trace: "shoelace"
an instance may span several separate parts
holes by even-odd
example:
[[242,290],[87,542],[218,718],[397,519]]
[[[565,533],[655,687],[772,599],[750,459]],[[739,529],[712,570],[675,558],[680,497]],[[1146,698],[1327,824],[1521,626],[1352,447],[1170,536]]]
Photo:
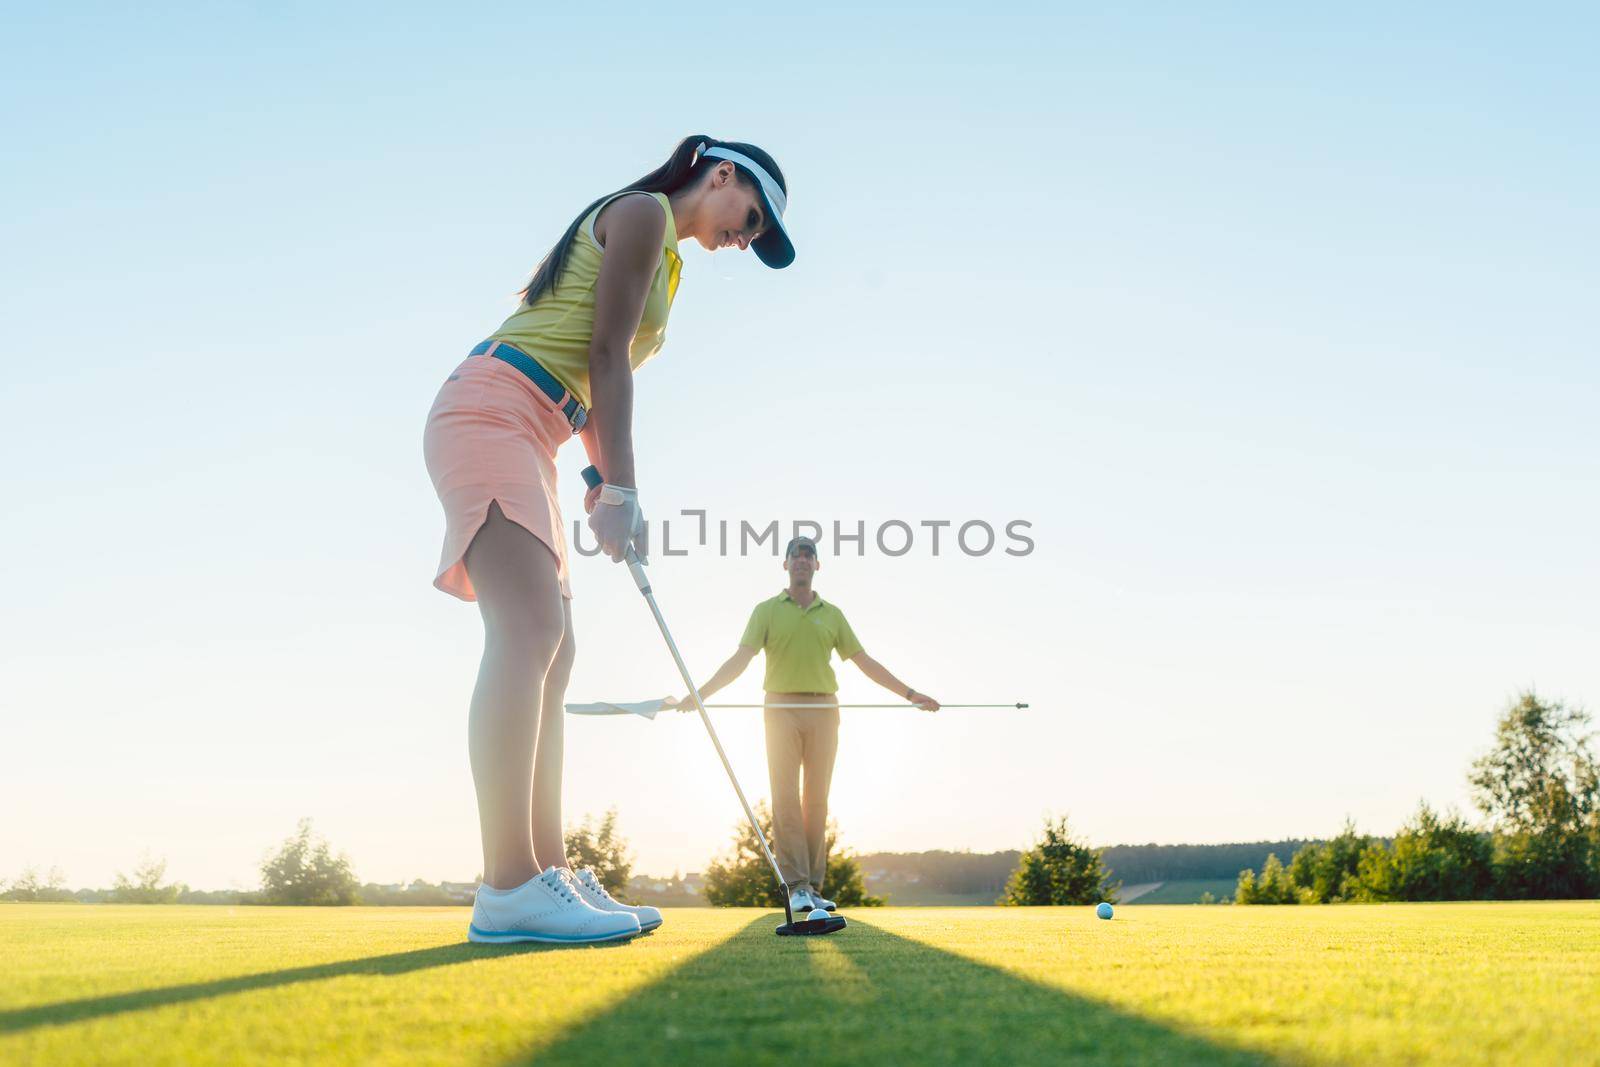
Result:
[[598,879],[591,874],[589,878],[584,878],[580,877],[590,890],[596,893],[602,897],[607,901],[614,904],[619,903],[609,893]]
[[565,900],[571,903],[577,903],[578,901],[569,882],[572,877],[569,871],[557,867],[555,880],[546,879],[546,884]]

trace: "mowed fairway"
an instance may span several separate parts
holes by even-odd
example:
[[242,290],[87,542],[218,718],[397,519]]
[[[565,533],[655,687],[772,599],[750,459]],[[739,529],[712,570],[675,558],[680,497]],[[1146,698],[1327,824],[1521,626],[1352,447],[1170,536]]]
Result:
[[694,909],[670,911],[661,931],[622,946],[571,950],[466,945],[463,909],[300,909],[0,904],[0,1064],[348,1062],[470,1064],[837,1063],[1600,1063],[1600,902],[1302,907],[1137,907],[1100,922],[1086,909],[884,909],[856,911],[849,930],[823,939],[778,939],[770,911]]

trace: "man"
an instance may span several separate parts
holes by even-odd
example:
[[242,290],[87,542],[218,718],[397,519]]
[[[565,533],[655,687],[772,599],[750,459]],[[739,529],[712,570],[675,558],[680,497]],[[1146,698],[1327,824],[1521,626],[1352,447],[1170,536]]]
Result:
[[[765,724],[776,856],[796,916],[816,907],[835,910],[836,904],[819,893],[825,881],[827,800],[838,743],[839,711],[836,695],[838,686],[830,661],[830,652],[856,664],[867,677],[925,711],[938,711],[938,702],[906,685],[865,652],[839,608],[821,598],[812,587],[813,575],[820,568],[814,539],[801,536],[789,541],[782,564],[790,580],[784,592],[755,606],[737,651],[700,687],[704,699],[737,679],[758,652],[765,651]],[[667,704],[687,711],[694,708],[692,694]],[[787,704],[815,705],[815,709],[772,707]]]

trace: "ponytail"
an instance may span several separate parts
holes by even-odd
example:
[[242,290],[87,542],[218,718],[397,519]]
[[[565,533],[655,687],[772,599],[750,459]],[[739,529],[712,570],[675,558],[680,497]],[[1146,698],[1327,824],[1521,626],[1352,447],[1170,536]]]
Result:
[[695,172],[698,149],[703,143],[707,148],[720,143],[705,135],[693,135],[680,142],[666,162],[656,169],[614,193],[599,198],[585,207],[538,266],[528,284],[520,293],[524,303],[531,305],[545,292],[554,291],[573,242],[584,219],[600,204],[622,192],[672,193],[688,185]]

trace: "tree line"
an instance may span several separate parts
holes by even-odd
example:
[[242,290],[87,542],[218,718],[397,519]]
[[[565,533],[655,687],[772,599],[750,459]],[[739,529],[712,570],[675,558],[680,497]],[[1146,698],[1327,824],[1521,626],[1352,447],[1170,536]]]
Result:
[[[1269,854],[1289,855],[1313,841],[1305,839],[1216,844],[1136,844],[1107,846],[1098,850],[1108,875],[1125,884],[1134,884],[1188,880],[1232,880],[1243,867],[1261,867]],[[921,889],[951,895],[1001,894],[1023,855],[1014,849],[987,853],[939,850],[910,853],[876,852],[859,854],[858,860],[870,888],[888,891],[892,903],[897,889],[914,884]]]
[[1260,868],[1240,871],[1233,901],[1240,904],[1305,904],[1351,902],[1590,898],[1600,895],[1600,768],[1592,749],[1588,713],[1525,691],[1510,703],[1498,722],[1493,747],[1471,765],[1467,779],[1484,822],[1476,824],[1456,812],[1438,813],[1424,801],[1392,840],[1361,835],[1349,821],[1336,838],[1296,849],[1286,866],[1275,853]]
[[[0,883],[0,901],[150,904],[235,904],[336,906],[356,904],[422,906],[469,903],[471,890],[447,883],[429,884],[419,880],[399,887],[359,882],[348,855],[334,852],[327,840],[313,831],[311,819],[301,819],[296,832],[267,853],[259,868],[260,884],[256,890],[202,891],[167,879],[167,861],[146,855],[128,875],[117,871],[112,889],[68,890],[64,873],[56,867],[43,874],[30,866],[9,883]],[[604,886],[621,900],[631,871],[632,858],[617,825],[617,813],[613,808],[598,820],[588,817],[564,832],[568,860],[575,868],[592,867]]]
[[0,900],[146,904],[180,904],[346,905],[359,902],[360,888],[347,855],[335,855],[325,839],[313,833],[311,819],[301,819],[296,833],[267,854],[260,867],[260,889],[253,891],[198,891],[182,883],[166,881],[167,861],[146,855],[135,865],[131,875],[117,872],[111,890],[67,890],[63,873],[56,867],[42,877],[35,868],[28,868],[0,892]]
[[1102,850],[1103,861],[1110,873],[1123,883],[1128,885],[1172,881],[1233,879],[1242,868],[1260,866],[1270,853],[1288,854],[1312,842],[1292,839],[1283,841],[1234,843],[1205,845],[1185,844],[1161,845],[1155,844],[1110,846]]

